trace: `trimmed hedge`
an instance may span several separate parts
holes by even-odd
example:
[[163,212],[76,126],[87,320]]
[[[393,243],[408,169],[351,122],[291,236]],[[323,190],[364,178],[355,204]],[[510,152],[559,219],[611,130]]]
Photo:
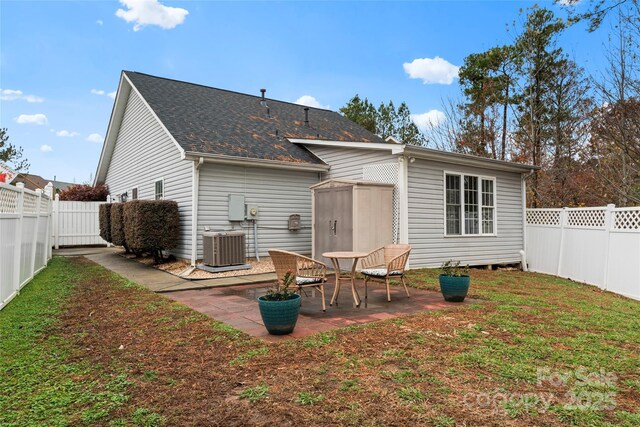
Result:
[[111,234],[111,203],[106,203],[99,205],[99,233],[101,238],[110,243],[112,243]]
[[129,247],[126,240],[124,224],[123,213],[125,203],[112,203],[110,211],[110,226],[112,243],[117,246],[124,246],[128,252]]
[[178,206],[175,201],[161,200],[156,201],[146,200],[135,200],[124,203],[124,232],[128,247],[136,253],[145,252],[152,253],[157,261],[162,260],[162,250],[174,248],[178,245],[180,237],[179,233],[180,221]]

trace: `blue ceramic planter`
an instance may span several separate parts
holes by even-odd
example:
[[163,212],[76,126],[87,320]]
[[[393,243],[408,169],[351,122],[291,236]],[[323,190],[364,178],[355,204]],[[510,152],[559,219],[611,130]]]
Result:
[[300,309],[301,299],[300,295],[296,294],[294,298],[283,301],[266,301],[262,296],[258,298],[260,312],[264,324],[269,333],[273,335],[283,335],[291,333],[295,327]]
[[449,276],[440,274],[439,280],[441,291],[445,300],[451,302],[463,302],[467,294],[470,283],[470,276]]

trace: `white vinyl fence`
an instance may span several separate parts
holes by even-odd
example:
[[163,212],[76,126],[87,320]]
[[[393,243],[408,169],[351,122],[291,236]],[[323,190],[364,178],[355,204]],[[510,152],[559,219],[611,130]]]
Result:
[[23,188],[23,183],[15,186],[0,183],[0,310],[39,272],[44,268],[51,257],[50,230],[52,203],[51,198],[40,191],[35,192]]
[[107,245],[107,242],[102,239],[99,234],[99,205],[106,202],[61,201],[57,194],[53,206],[53,244],[57,250],[61,246]]
[[640,299],[640,207],[624,208],[616,208],[613,204],[604,207],[548,209],[528,209],[526,213],[526,253],[527,263],[530,270],[554,275],[593,285],[635,299]]

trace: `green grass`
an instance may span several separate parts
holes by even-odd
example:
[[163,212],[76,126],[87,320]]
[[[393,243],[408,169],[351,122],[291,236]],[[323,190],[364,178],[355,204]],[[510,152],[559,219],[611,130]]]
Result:
[[262,384],[251,388],[248,388],[242,391],[239,396],[242,399],[247,399],[253,402],[267,397],[269,392],[269,388],[266,384]]
[[310,392],[300,392],[296,398],[296,402],[302,405],[313,405],[323,401],[324,399],[324,395]]
[[101,371],[100,367],[70,360],[71,347],[55,330],[63,303],[77,282],[92,272],[70,268],[67,259],[55,257],[44,270],[6,307],[0,313],[0,382],[2,391],[0,395],[0,426],[34,426],[45,425],[60,426],[72,424],[92,424],[108,417],[110,413],[129,399],[130,384],[124,373],[113,377]]

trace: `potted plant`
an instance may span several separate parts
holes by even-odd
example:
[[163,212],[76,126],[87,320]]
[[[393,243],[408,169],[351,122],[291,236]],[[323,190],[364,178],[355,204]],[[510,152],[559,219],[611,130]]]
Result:
[[460,261],[449,260],[442,265],[439,280],[441,291],[445,300],[451,302],[463,302],[467,294],[470,283],[469,269],[468,265],[463,267],[460,266]]
[[265,295],[258,298],[260,312],[264,324],[269,333],[273,335],[283,335],[291,333],[296,325],[301,303],[301,299],[300,295],[289,289],[295,278],[292,271],[288,271],[284,277],[282,287],[277,282],[274,288],[269,289]]

